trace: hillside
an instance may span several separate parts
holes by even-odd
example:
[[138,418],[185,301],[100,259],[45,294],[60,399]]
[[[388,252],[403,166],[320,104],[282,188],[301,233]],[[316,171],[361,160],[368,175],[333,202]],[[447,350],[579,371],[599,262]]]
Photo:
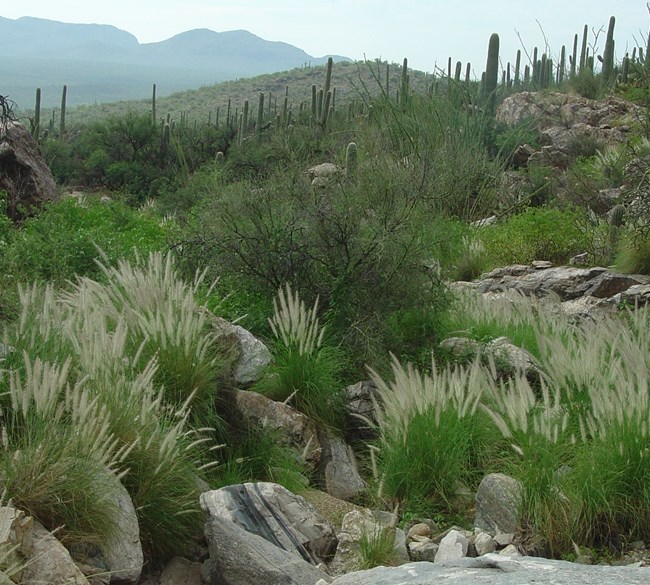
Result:
[[[132,34],[109,25],[87,24],[72,24],[29,17],[14,20],[0,17],[0,49],[4,57],[2,95],[8,95],[23,109],[31,107],[36,87],[42,87],[42,107],[58,106],[62,85],[69,85],[68,104],[75,105],[141,98],[149,94],[152,83],[158,84],[160,95],[226,80],[283,70],[310,64],[317,65],[326,62],[328,56],[317,58],[288,43],[266,41],[244,30],[217,32],[206,29],[190,30],[158,43],[140,44]],[[337,62],[346,58],[336,57]]]
[[[157,99],[157,111],[161,117],[170,114],[171,118],[179,119],[182,113],[188,115],[189,120],[204,123],[215,117],[218,108],[222,114],[226,111],[229,99],[232,109],[241,108],[245,99],[256,105],[260,91],[267,95],[271,94],[271,108],[281,108],[288,87],[288,107],[298,110],[300,102],[311,99],[311,85],[321,87],[325,78],[325,66],[310,66],[218,83],[208,86],[177,92],[169,96]],[[364,94],[377,95],[385,85],[386,63],[358,63],[344,61],[334,64],[332,74],[332,87],[336,89],[336,107],[344,108],[353,100],[359,101]],[[151,111],[151,86],[149,86],[147,99],[79,106],[70,110],[68,118],[70,124],[82,124],[106,117],[122,115],[127,112],[138,113],[147,113]],[[433,75],[409,69],[410,83],[417,92],[424,93],[433,81]],[[402,65],[390,64],[388,68],[390,80],[389,90],[393,96],[399,85]]]

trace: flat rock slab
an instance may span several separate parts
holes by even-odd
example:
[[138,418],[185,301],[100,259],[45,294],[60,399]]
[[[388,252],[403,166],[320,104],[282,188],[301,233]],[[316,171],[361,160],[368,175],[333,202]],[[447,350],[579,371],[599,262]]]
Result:
[[531,557],[508,558],[491,553],[482,557],[461,559],[447,563],[435,564],[427,562],[410,563],[397,567],[379,567],[364,571],[359,571],[336,578],[330,585],[438,585],[446,583],[470,583],[474,585],[520,585],[536,583],[547,585],[646,585],[650,582],[650,568],[581,565],[563,561],[557,561]]

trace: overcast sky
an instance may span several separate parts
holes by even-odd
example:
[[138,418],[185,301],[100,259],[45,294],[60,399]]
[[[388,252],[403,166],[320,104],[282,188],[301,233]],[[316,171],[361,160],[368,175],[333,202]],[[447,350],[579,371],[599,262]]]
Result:
[[[455,61],[470,62],[478,76],[484,68],[489,36],[493,31],[500,34],[502,61],[513,61],[517,49],[543,48],[546,39],[553,55],[559,55],[562,43],[571,48],[575,32],[581,32],[585,24],[595,31],[607,27],[609,16],[616,16],[616,55],[619,60],[636,42],[644,45],[650,26],[650,16],[644,0],[212,0],[109,0],[99,2],[91,0],[21,0],[17,2],[3,2],[0,16],[14,19],[25,15],[67,22],[110,24],[134,34],[141,43],[160,41],[187,30],[205,28],[220,31],[245,29],[267,40],[282,41],[298,46],[313,56],[336,54],[358,59],[379,57],[398,63],[406,56],[411,67],[431,72],[435,65],[445,66],[449,56]],[[602,53],[605,32],[598,37],[597,47]]]

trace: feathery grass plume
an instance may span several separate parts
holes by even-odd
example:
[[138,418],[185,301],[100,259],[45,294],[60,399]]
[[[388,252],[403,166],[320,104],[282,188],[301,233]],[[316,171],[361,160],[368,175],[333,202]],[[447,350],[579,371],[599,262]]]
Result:
[[340,351],[337,347],[325,343],[325,328],[320,326],[317,315],[318,300],[309,311],[300,299],[297,292],[293,293],[287,283],[286,292],[280,289],[274,303],[274,314],[269,323],[276,340],[273,348],[274,360],[267,370],[266,375],[256,384],[255,389],[275,400],[292,400],[298,409],[314,419],[335,429],[341,429],[344,415],[342,386],[339,377],[343,360]]
[[116,517],[110,491],[107,487],[106,474],[119,473],[125,453],[117,439],[111,434],[105,411],[89,393],[83,380],[69,384],[70,361],[58,365],[44,362],[38,358],[32,361],[24,352],[24,365],[7,373],[10,406],[3,409],[2,426],[2,449],[0,453],[0,474],[3,478],[5,493],[15,506],[37,518],[50,530],[63,526],[61,534],[71,541],[100,542],[109,537],[117,530]]
[[324,327],[320,327],[317,315],[318,307],[318,298],[314,303],[313,307],[308,311],[305,307],[304,302],[300,300],[297,291],[293,294],[290,286],[287,282],[285,294],[280,288],[277,297],[273,300],[274,316],[268,320],[274,336],[278,339],[287,347],[295,348],[300,355],[307,354],[313,354],[321,345],[325,331]]
[[469,366],[439,369],[433,361],[430,374],[421,373],[410,364],[405,367],[392,355],[393,382],[386,382],[370,368],[370,374],[378,389],[381,407],[378,413],[379,439],[378,466],[385,496],[406,501],[409,508],[417,508],[423,513],[455,510],[459,487],[476,486],[489,464],[490,452],[498,440],[498,435],[488,416],[477,407],[485,391],[496,392],[493,372],[481,366],[478,359]]
[[542,378],[540,391],[535,391],[521,372],[500,385],[499,391],[493,394],[491,405],[482,404],[482,408],[492,419],[505,438],[510,441],[515,455],[506,463],[508,472],[520,481],[523,489],[520,512],[521,525],[527,545],[537,551],[555,556],[566,551],[571,544],[575,522],[574,511],[569,500],[562,491],[564,475],[558,472],[563,467],[571,464],[571,438],[568,432],[569,417],[560,400],[560,391],[556,388],[549,388]]
[[188,285],[177,274],[170,254],[151,253],[146,261],[140,259],[133,263],[123,260],[115,267],[101,266],[107,282],[102,284],[86,279],[80,279],[68,302],[75,302],[78,297],[90,296],[102,307],[107,318],[116,322],[122,319],[128,323],[128,352],[139,355],[144,365],[155,355],[158,363],[156,383],[165,387],[165,400],[181,405],[191,394],[203,406],[210,404],[214,397],[218,367],[217,353],[214,335],[208,331],[208,310],[197,301],[196,297],[204,279],[204,273],[197,273],[193,283]]
[[610,546],[621,534],[631,540],[650,539],[650,420],[650,314],[646,309],[627,314],[626,320],[611,320],[600,326],[596,332],[600,337],[591,341],[595,345],[602,345],[608,348],[614,359],[601,363],[599,381],[588,388],[591,409],[582,419],[583,440],[577,453],[574,488],[580,503],[580,523],[578,536],[586,546]]

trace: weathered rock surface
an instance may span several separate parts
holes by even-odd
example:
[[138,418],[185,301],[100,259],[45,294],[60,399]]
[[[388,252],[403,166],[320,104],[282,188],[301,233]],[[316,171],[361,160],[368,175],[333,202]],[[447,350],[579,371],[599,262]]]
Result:
[[140,538],[137,514],[128,491],[114,474],[107,472],[104,477],[107,493],[111,494],[110,499],[114,506],[115,518],[118,529],[107,541],[105,545],[101,547],[102,553],[110,568],[111,576],[111,582],[120,584],[135,583],[139,580],[144,562],[143,553]]
[[372,380],[367,380],[349,386],[345,388],[346,402],[346,408],[348,415],[348,425],[351,429],[356,439],[368,439],[374,436],[374,430],[369,425],[366,420],[371,424],[377,424],[376,410],[376,406],[380,400],[379,393],[375,384]]
[[159,581],[159,585],[202,585],[203,581],[201,575],[201,564],[189,561],[183,558],[175,557],[168,563],[162,572]]
[[0,124],[0,191],[5,191],[8,196],[6,214],[14,220],[21,219],[24,215],[41,206],[46,202],[56,201],[60,196],[51,172],[41,155],[39,145],[23,124],[9,120],[4,124]]
[[447,562],[466,557],[469,549],[469,541],[462,533],[456,530],[451,530],[440,542],[439,547],[434,562],[439,563]]
[[588,566],[533,557],[520,557],[512,558],[491,554],[476,558],[466,558],[447,563],[436,564],[425,562],[410,563],[397,567],[381,567],[347,574],[334,579],[331,585],[431,585],[467,583],[474,585],[522,585],[531,583],[566,585],[646,585],[650,580],[650,569],[633,567]]
[[338,545],[335,556],[330,566],[330,572],[335,575],[340,575],[358,569],[360,560],[360,543],[363,538],[373,539],[378,538],[394,533],[392,564],[398,565],[410,561],[406,545],[406,535],[401,529],[395,528],[397,521],[396,515],[386,512],[364,509],[362,510],[354,510],[345,515],[338,537]]
[[34,522],[32,553],[27,557],[21,583],[25,585],[61,584],[72,585],[89,585],[85,576],[75,564],[68,552],[62,544],[38,522]]
[[263,371],[271,361],[271,353],[267,347],[247,330],[240,326],[229,322],[216,316],[213,320],[213,330],[224,353],[229,354],[228,359],[233,365],[232,377],[236,384],[243,387],[249,386],[261,378]]
[[210,581],[213,585],[314,585],[321,579],[329,581],[328,575],[297,555],[272,544],[260,536],[248,532],[229,520],[214,516],[206,522],[205,533],[209,549],[208,569]]
[[346,174],[343,169],[337,165],[332,163],[323,163],[309,168],[307,174],[311,181],[311,186],[319,188],[323,188],[334,184]]
[[485,294],[516,291],[525,295],[542,299],[547,298],[558,298],[565,312],[576,315],[593,314],[596,310],[615,311],[620,301],[624,300],[632,305],[636,304],[645,305],[650,297],[650,276],[637,274],[630,275],[614,272],[602,267],[584,268],[572,266],[562,266],[543,268],[530,265],[512,265],[499,268],[484,274],[477,280],[463,285]]
[[531,119],[536,121],[538,130],[548,145],[565,152],[570,150],[571,141],[577,136],[588,136],[609,144],[624,143],[629,135],[630,126],[638,119],[641,111],[638,105],[614,96],[610,96],[604,100],[593,100],[570,94],[547,92],[521,92],[508,97],[497,107],[496,120],[512,126]]
[[502,533],[515,533],[519,527],[519,517],[518,512],[521,499],[521,484],[515,479],[501,473],[487,474],[480,483],[476,496],[476,506],[475,527],[486,532],[492,536]]
[[287,404],[274,401],[256,392],[239,390],[234,393],[237,407],[245,419],[266,428],[278,431],[277,438],[286,445],[294,448],[301,459],[313,469],[321,461],[322,449],[315,424],[305,415]]
[[333,553],[336,542],[336,537],[333,529],[311,504],[277,484],[266,482],[233,485],[203,493],[200,498],[201,507],[208,512],[212,518],[221,518],[236,525],[250,534],[259,536],[275,546],[305,561],[316,565],[326,559]]
[[323,450],[321,465],[324,469],[325,489],[330,495],[343,500],[350,500],[362,494],[366,487],[365,483],[358,472],[354,455],[351,449],[342,438],[326,430],[319,432],[319,440]]

